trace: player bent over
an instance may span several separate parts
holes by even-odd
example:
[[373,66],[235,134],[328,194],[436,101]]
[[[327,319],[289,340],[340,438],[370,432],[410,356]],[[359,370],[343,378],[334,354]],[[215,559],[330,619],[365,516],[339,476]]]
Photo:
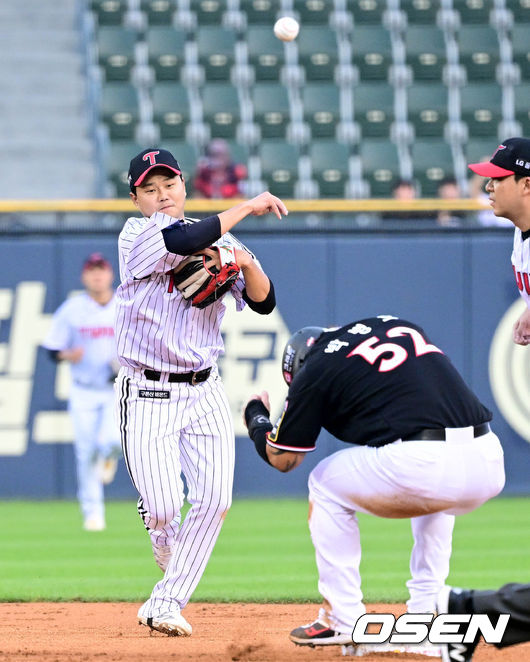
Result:
[[[269,314],[275,307],[274,288],[253,254],[227,231],[247,216],[273,213],[279,218],[288,212],[281,200],[267,192],[200,221],[183,217],[186,189],[179,164],[171,153],[162,149],[146,149],[131,160],[129,172],[131,198],[142,216],[128,219],[119,237],[120,285],[117,291],[116,337],[121,368],[117,380],[117,404],[124,458],[134,486],[139,493],[138,511],[149,534],[155,559],[164,574],[138,612],[140,623],[170,635],[191,635],[192,629],[181,613],[202,576],[231,501],[234,463],[234,432],[228,402],[215,363],[223,348],[220,326],[225,310],[223,295],[229,290],[239,311],[246,305],[259,314]],[[181,471],[186,479],[190,509],[182,524],[180,513],[185,498]]]
[[352,644],[351,634],[358,617],[364,614],[359,570],[361,550],[357,511],[388,518],[410,518],[414,542],[410,563],[408,612],[436,612],[436,599],[449,573],[454,516],[473,510],[502,490],[505,482],[502,447],[489,425],[492,415],[473,394],[441,349],[432,343],[421,328],[415,324],[386,314],[333,329],[306,327],[293,335],[284,349],[282,370],[289,389],[283,413],[274,428],[269,420],[269,402],[267,392],[252,396],[245,408],[246,425],[260,457],[283,473],[296,467],[315,446],[322,427],[350,446],[323,459],[309,476],[309,525],[316,552],[320,592],[325,601],[316,621],[292,630],[290,639],[300,645]]

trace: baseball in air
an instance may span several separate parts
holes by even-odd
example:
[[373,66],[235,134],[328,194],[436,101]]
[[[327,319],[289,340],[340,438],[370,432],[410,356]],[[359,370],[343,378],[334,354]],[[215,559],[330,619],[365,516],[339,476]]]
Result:
[[274,29],[274,33],[277,38],[283,41],[290,41],[294,40],[297,36],[299,32],[300,27],[298,22],[294,18],[290,17],[282,17],[275,22]]

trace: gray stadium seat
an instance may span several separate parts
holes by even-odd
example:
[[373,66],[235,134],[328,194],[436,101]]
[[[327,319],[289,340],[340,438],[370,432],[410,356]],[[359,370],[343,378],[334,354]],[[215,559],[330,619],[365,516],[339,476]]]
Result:
[[127,0],[92,0],[90,7],[98,19],[98,26],[109,25],[121,25],[128,6]]
[[284,141],[262,141],[258,147],[258,152],[261,162],[262,174],[263,178],[266,182],[271,193],[280,197],[292,197],[294,192],[294,186],[297,178],[298,168],[298,151],[295,146]]
[[245,13],[249,25],[256,24],[265,24],[269,26],[273,26],[281,7],[281,0],[239,0],[240,10]]
[[252,25],[247,28],[247,44],[248,48],[249,64],[253,66],[257,81],[266,80],[279,80],[280,72],[285,60],[284,47],[282,42],[276,38],[270,25]]
[[324,137],[334,137],[336,126],[340,119],[339,106],[340,97],[339,88],[333,83],[313,83],[306,84],[302,90],[302,98],[304,117],[305,121],[309,124],[313,138]]
[[311,158],[313,175],[319,185],[320,197],[340,198],[344,197],[345,190],[345,185],[349,176],[349,150],[347,146],[339,143],[334,140],[321,140],[315,141],[310,145],[309,154]]
[[137,37],[136,31],[121,26],[107,25],[98,29],[97,33],[98,63],[103,69],[106,81],[122,81],[129,80],[131,71],[135,61],[135,45]]
[[254,119],[261,128],[261,136],[264,138],[278,138],[285,137],[286,127],[290,119],[290,112],[288,94],[286,88],[282,85],[278,83],[262,83],[253,87],[252,94],[252,99],[254,110]]
[[381,82],[367,82],[355,86],[353,92],[354,96],[353,100],[354,104],[354,120],[359,123],[363,138],[368,137],[376,137],[389,136],[391,123],[394,121],[394,92],[393,88],[390,84]]
[[220,82],[216,83],[210,83],[204,86],[201,91],[203,106],[204,121],[211,127],[211,137],[234,138],[237,126],[240,120],[240,111],[237,88],[229,84]]
[[204,67],[205,75],[207,80],[228,80],[230,76],[230,70],[234,63],[234,43],[236,39],[235,33],[220,26],[207,25],[199,30],[196,36],[199,55],[199,63]]
[[445,125],[448,120],[448,96],[447,89],[443,84],[436,81],[421,83],[414,84],[407,88],[408,112],[408,118],[415,128],[415,133],[416,137],[437,136],[442,137]]
[[404,11],[406,15],[408,24],[427,24],[434,25],[436,21],[436,15],[441,6],[440,0],[401,0],[400,5],[400,9]]
[[489,24],[490,13],[494,6],[494,0],[453,0],[453,8],[459,11],[460,19],[463,24],[468,23],[476,23]]
[[457,37],[457,41],[459,49],[459,58],[460,62],[466,69],[468,80],[486,79],[495,80],[496,67],[499,61],[499,47],[496,30],[488,25],[465,25],[460,28]]
[[530,80],[530,49],[528,36],[530,27],[528,24],[517,24],[513,26],[512,37],[513,61],[519,65],[522,79]]
[[141,0],[141,7],[147,18],[148,26],[170,26],[176,9],[176,0]]
[[461,114],[462,120],[467,124],[470,137],[481,136],[497,136],[497,128],[499,123],[502,119],[502,92],[500,86],[495,83],[471,83],[461,89]]
[[530,136],[530,82],[524,82],[519,85],[515,86],[514,90],[515,96],[515,118],[521,125],[521,135]]
[[443,33],[438,27],[429,25],[410,25],[405,32],[406,62],[411,66],[415,80],[420,79],[441,79],[444,66],[447,60],[445,42]]
[[155,85],[153,89],[153,116],[154,122],[160,127],[160,134],[162,139],[182,139],[185,135],[185,130],[190,118],[190,113],[187,88],[179,83],[162,82]]
[[414,177],[420,185],[422,197],[437,197],[438,187],[441,181],[446,178],[454,175],[454,168],[452,154],[450,146],[442,140],[431,138],[417,140],[412,144],[411,153]]
[[386,0],[346,0],[346,9],[353,14],[355,25],[368,24],[381,24],[383,14],[387,7]]
[[179,30],[170,26],[154,26],[149,29],[146,34],[146,40],[148,52],[148,63],[153,69],[157,81],[170,80],[178,80],[180,77],[180,72],[185,60],[184,54],[185,50],[186,34],[183,30]]
[[360,78],[364,80],[387,80],[388,76],[388,70],[392,62],[392,52],[390,36],[389,32],[382,26],[378,25],[375,26],[369,25],[354,31],[351,38],[351,42],[353,57],[353,63],[357,66]]
[[316,24],[321,25],[326,25],[329,21],[329,14],[333,7],[333,3],[322,0],[294,0],[294,9],[299,15],[300,21],[303,26]]
[[108,127],[111,139],[133,139],[135,128],[139,120],[139,108],[137,92],[136,88],[131,84],[127,82],[116,83],[108,83],[102,88],[101,105],[101,119]]
[[304,27],[297,38],[298,48],[299,62],[305,70],[307,80],[333,80],[334,70],[338,60],[336,32],[332,29],[326,26],[312,26]]
[[363,140],[360,142],[359,154],[361,161],[363,177],[367,180],[370,186],[371,195],[375,197],[389,197],[395,184],[400,176],[399,160],[396,146],[387,139],[376,138]]

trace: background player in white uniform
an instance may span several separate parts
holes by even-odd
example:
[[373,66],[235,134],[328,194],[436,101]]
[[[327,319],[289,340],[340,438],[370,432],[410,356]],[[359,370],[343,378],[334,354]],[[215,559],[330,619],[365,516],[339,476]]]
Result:
[[470,164],[469,168],[474,172],[489,179],[486,186],[492,208],[496,216],[509,218],[515,226],[514,241],[511,259],[518,288],[528,306],[514,326],[513,333],[514,342],[521,345],[530,345],[530,139],[518,137],[508,139],[499,145],[489,162]]
[[[288,211],[280,200],[267,192],[198,223],[184,217],[185,185],[178,163],[169,151],[149,148],[132,159],[129,172],[131,198],[143,216],[128,219],[119,237],[119,252],[121,284],[117,291],[117,344],[121,366],[117,382],[117,399],[124,456],[132,481],[139,493],[138,511],[150,536],[155,560],[165,573],[139,611],[140,623],[171,635],[191,635],[191,627],[181,613],[202,575],[231,501],[234,460],[234,434],[228,403],[217,371],[216,360],[223,348],[220,327],[225,308],[222,298],[201,310],[183,298],[173,279],[172,271],[185,257],[216,243],[234,246],[241,272],[231,291],[239,310],[247,303],[257,313],[268,314],[275,308],[274,287],[251,253],[227,231],[249,214],[260,215],[272,212],[279,218]],[[186,479],[191,508],[182,524],[180,514],[184,499],[181,470]]]
[[117,368],[117,357],[114,333],[115,303],[113,287],[113,271],[109,262],[99,253],[94,253],[85,260],[81,277],[86,291],[66,300],[54,314],[50,330],[43,344],[57,361],[64,360],[70,363],[72,380],[69,398],[69,408],[74,430],[74,445],[77,469],[78,495],[86,530],[97,531],[105,528],[104,498],[104,485],[113,479],[120,450],[119,434],[114,415],[114,393],[113,384]]

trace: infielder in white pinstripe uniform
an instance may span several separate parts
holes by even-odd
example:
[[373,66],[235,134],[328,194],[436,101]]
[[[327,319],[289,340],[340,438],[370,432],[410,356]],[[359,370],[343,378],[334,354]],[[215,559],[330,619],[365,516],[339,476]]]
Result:
[[[274,287],[253,255],[227,231],[247,216],[274,213],[278,218],[288,213],[282,201],[267,192],[199,222],[184,218],[185,186],[179,165],[171,153],[162,149],[147,149],[132,159],[129,172],[131,198],[143,216],[128,219],[119,237],[120,285],[117,291],[116,336],[121,367],[116,384],[118,409],[124,458],[133,483],[139,494],[138,511],[150,536],[155,560],[165,573],[138,612],[140,623],[170,635],[190,635],[193,629],[180,613],[189,600],[203,573],[231,501],[234,461],[234,434],[228,403],[215,362],[223,348],[220,327],[225,310],[222,298],[201,310],[183,298],[173,279],[173,271],[185,258],[215,244],[234,246],[240,274],[231,291],[239,311],[247,304],[259,314],[269,314],[275,307]],[[182,524],[180,513],[185,498],[181,473],[185,475],[191,508]]]
[[508,139],[499,145],[489,162],[470,164],[469,168],[474,172],[489,179],[485,188],[489,195],[490,203],[496,216],[509,218],[515,226],[514,241],[511,259],[518,288],[527,305],[526,309],[514,325],[513,334],[514,342],[521,345],[530,345],[530,172],[530,139],[517,137]]

